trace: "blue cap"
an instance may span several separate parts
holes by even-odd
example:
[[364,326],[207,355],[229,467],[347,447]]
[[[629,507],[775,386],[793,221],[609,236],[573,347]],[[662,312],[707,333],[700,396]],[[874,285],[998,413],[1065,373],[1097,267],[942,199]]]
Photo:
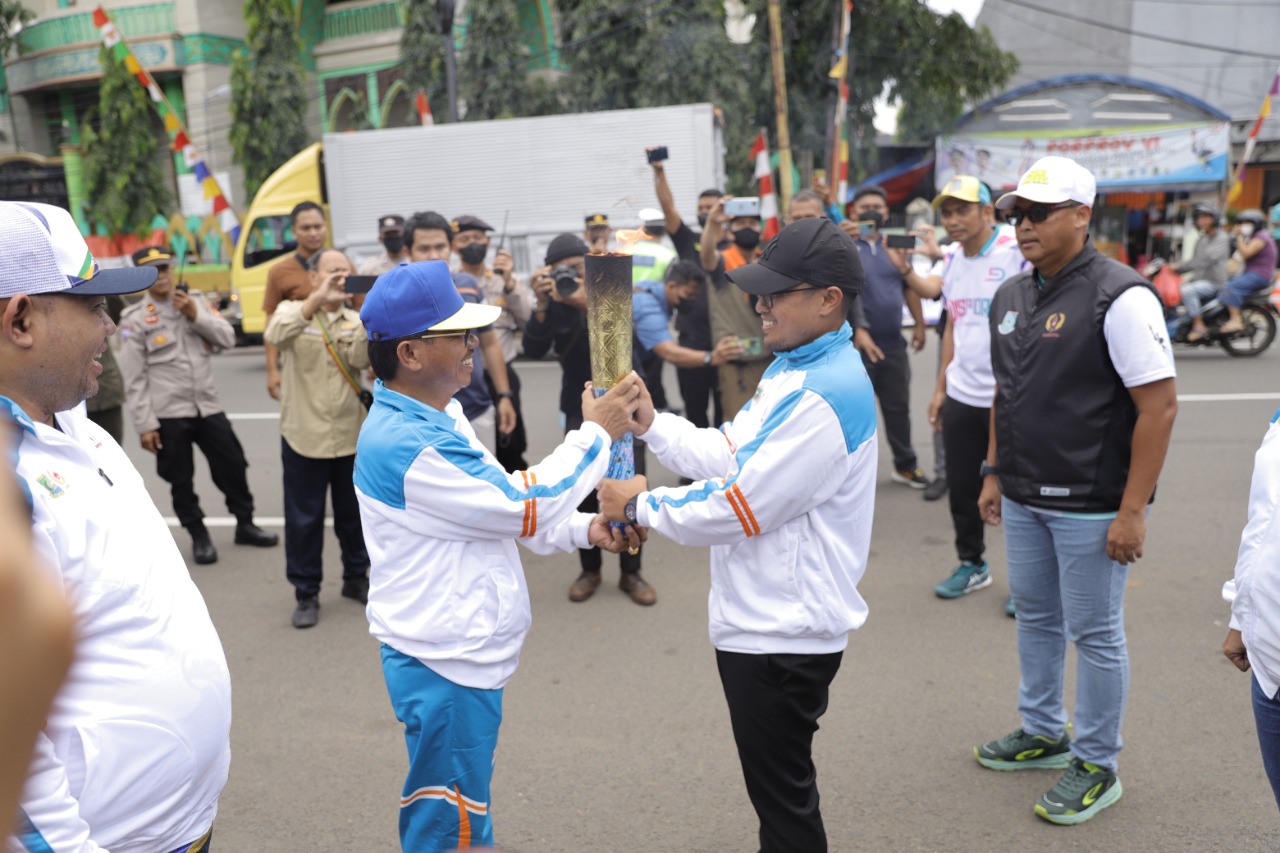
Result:
[[412,263],[403,263],[378,277],[365,299],[360,314],[369,340],[377,341],[401,338],[428,331],[449,331],[473,329],[489,325],[499,318],[501,307],[465,302],[454,285],[447,263],[441,260]]

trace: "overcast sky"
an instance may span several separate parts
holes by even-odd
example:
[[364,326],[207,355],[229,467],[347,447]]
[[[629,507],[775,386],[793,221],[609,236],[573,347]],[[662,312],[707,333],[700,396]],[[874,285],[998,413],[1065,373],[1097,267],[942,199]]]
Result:
[[[983,0],[926,0],[927,5],[937,11],[942,13],[959,12],[972,27],[983,4]],[[877,102],[875,125],[879,131],[891,134],[895,132],[898,108],[887,104],[882,99]]]

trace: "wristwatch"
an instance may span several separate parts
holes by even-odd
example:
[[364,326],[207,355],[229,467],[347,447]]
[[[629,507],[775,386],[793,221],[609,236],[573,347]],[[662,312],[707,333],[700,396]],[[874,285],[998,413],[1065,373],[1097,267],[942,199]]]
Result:
[[638,499],[638,494],[630,498],[625,505],[624,510],[624,516],[628,523],[635,524],[637,519]]
[[984,460],[981,465],[980,472],[980,476],[984,478],[989,475],[999,475],[999,467],[988,465]]
[[496,392],[495,395],[496,398],[501,399],[505,398],[514,401],[514,393],[507,391],[502,392]]
[[704,353],[703,360],[703,366],[711,366],[713,359],[713,351],[708,351]]

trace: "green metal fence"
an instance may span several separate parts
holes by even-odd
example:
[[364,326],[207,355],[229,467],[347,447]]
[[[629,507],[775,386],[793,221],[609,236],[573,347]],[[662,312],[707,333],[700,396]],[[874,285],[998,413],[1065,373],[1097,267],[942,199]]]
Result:
[[[40,20],[24,28],[18,38],[18,52],[20,56],[58,48],[96,42],[101,38],[100,30],[93,25],[92,12]],[[110,14],[124,37],[141,37],[173,34],[175,30],[172,2],[150,4],[113,9]]]
[[398,0],[389,0],[380,3],[352,8],[327,9],[324,20],[323,37],[325,41],[399,29],[404,26],[404,4]]

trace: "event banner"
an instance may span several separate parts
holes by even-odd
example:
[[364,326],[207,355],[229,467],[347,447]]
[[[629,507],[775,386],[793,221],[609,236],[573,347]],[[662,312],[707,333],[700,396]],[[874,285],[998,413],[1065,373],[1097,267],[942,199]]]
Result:
[[1042,156],[1055,155],[1070,157],[1089,169],[1096,177],[1099,187],[1112,189],[1222,182],[1228,177],[1229,124],[1225,122],[1170,128],[1105,131],[1094,135],[940,136],[936,142],[935,181],[940,188],[955,174],[975,175],[996,190],[1016,188],[1020,175]]

